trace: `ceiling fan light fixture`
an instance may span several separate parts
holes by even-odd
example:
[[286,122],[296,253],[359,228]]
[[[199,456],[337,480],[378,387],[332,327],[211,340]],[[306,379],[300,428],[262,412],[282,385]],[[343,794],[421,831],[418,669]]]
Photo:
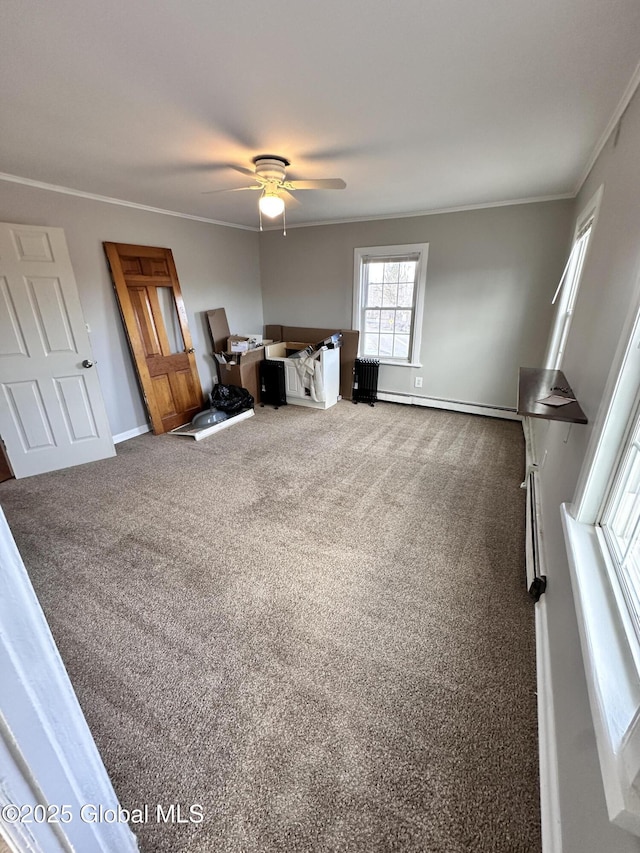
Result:
[[285,208],[285,204],[283,198],[276,192],[266,192],[259,198],[259,207],[262,214],[267,217],[274,218],[282,214]]

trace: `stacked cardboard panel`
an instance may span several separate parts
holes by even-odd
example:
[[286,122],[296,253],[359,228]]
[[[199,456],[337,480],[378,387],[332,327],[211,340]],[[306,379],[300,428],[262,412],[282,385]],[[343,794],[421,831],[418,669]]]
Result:
[[[265,355],[265,346],[260,346],[241,352],[231,352],[232,346],[237,347],[237,342],[245,339],[240,336],[231,336],[224,307],[207,311],[207,317],[218,370],[218,379],[223,384],[244,387],[252,394],[257,404],[260,400],[260,385],[259,366]],[[345,399],[352,399],[353,377],[354,363],[357,356],[359,334],[357,330],[345,329],[267,325],[264,332],[265,342],[296,342],[300,349],[310,344],[315,344],[328,338],[337,332],[342,333],[342,345],[339,350],[340,370],[340,396]]]

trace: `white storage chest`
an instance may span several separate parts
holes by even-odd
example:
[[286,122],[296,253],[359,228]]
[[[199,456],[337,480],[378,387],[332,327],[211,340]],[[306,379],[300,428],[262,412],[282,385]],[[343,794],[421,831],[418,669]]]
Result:
[[326,409],[336,404],[339,398],[340,374],[340,354],[339,349],[329,349],[324,347],[319,351],[319,355],[312,360],[316,363],[315,370],[320,372],[320,376],[314,376],[313,383],[318,399],[314,400],[309,386],[310,382],[305,378],[300,369],[300,359],[287,357],[286,352],[295,349],[301,349],[305,344],[296,344],[292,345],[286,342],[282,342],[265,346],[265,358],[272,360],[279,360],[284,362],[285,372],[285,382],[287,403],[321,409]]

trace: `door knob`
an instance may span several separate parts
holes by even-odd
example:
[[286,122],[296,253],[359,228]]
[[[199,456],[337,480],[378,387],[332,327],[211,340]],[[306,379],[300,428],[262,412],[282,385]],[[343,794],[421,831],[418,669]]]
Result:
[[193,347],[189,348],[184,351],[188,354],[192,354],[195,351]]
[[88,359],[84,359],[86,360],[83,360],[82,365],[84,368],[91,368],[94,364],[94,362]]

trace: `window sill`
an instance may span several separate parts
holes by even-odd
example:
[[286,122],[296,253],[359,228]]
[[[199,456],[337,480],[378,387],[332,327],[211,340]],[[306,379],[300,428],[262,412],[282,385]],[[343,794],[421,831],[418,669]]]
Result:
[[422,363],[414,362],[407,362],[397,361],[390,359],[386,359],[373,356],[359,355],[358,358],[378,358],[380,365],[388,365],[396,367],[411,368],[421,368],[423,367]]
[[595,526],[577,522],[570,513],[569,506],[563,503],[561,512],[589,698],[609,818],[616,825],[640,837],[640,677],[639,673],[640,647],[632,626],[624,620],[626,611],[617,578],[601,547],[599,533]]

